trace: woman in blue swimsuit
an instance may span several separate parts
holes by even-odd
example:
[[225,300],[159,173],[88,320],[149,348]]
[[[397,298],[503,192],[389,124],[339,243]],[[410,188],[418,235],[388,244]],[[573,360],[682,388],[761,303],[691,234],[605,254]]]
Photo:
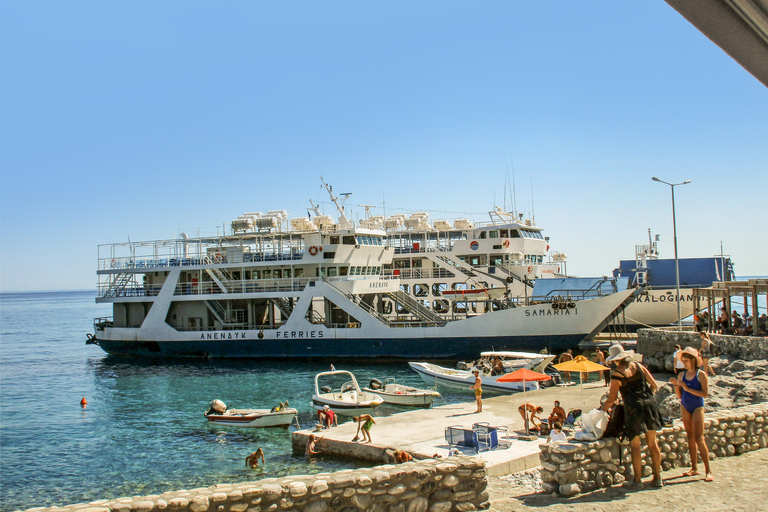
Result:
[[698,457],[700,453],[706,472],[705,481],[714,481],[710,466],[708,449],[704,437],[704,400],[708,395],[708,378],[706,372],[698,369],[704,364],[697,350],[691,347],[687,347],[678,353],[685,367],[685,371],[678,374],[678,378],[671,378],[670,382],[674,387],[676,394],[680,399],[683,424],[687,434],[691,461],[691,470],[683,474],[683,476],[693,476],[699,474],[697,469]]

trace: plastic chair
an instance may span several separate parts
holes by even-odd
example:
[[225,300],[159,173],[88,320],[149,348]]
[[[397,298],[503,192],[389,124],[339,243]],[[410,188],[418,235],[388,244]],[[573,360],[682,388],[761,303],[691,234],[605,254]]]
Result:
[[582,413],[582,409],[575,409],[568,412],[566,416],[565,422],[563,426],[565,428],[576,429],[576,424]]

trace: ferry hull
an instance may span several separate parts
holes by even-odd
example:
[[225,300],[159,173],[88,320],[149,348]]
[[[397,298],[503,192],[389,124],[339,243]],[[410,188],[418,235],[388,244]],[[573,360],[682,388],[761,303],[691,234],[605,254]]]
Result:
[[367,358],[384,361],[421,359],[440,360],[471,359],[481,352],[491,350],[516,350],[539,351],[545,348],[552,353],[576,347],[585,334],[572,335],[475,337],[459,338],[424,338],[402,339],[398,338],[366,339],[318,339],[311,343],[306,340],[273,340],[267,341],[245,340],[220,340],[215,343],[204,341],[143,341],[97,340],[100,347],[109,354],[127,356],[210,358],[245,358],[306,360],[331,359],[335,360]]

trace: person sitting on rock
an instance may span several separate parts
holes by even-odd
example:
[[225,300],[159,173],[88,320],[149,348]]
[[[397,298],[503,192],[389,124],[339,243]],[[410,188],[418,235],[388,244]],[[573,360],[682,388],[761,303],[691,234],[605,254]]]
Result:
[[552,412],[548,418],[548,422],[551,427],[555,422],[559,422],[562,424],[566,418],[566,414],[565,410],[561,407],[560,402],[556,400],[554,403],[554,406]]
[[549,437],[547,442],[551,443],[563,441],[567,441],[567,437],[562,431],[562,422],[557,421],[552,424],[552,428],[550,432]]

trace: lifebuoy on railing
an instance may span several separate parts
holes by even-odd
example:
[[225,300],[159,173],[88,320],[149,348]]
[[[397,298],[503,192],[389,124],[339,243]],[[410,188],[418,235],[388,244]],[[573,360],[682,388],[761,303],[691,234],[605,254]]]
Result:
[[313,256],[318,254],[318,247],[316,246],[311,246],[309,249],[309,254]]
[[503,243],[504,248],[509,248],[510,244],[509,240],[507,239],[505,239]]
[[117,263],[116,260],[113,259],[111,262],[111,266],[112,268],[116,268],[117,267]]
[[527,270],[527,274],[528,272],[529,274],[533,272],[533,270],[532,266],[528,266]]

